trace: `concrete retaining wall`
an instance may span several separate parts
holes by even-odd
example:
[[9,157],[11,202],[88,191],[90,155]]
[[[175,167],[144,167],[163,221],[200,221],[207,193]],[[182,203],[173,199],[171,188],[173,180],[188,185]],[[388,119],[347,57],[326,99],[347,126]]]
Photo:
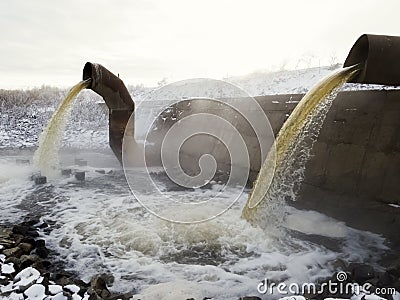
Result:
[[[300,208],[313,209],[343,221],[352,226],[383,234],[395,243],[400,244],[400,236],[397,232],[400,224],[400,209],[388,204],[400,204],[400,90],[376,91],[351,91],[339,93],[327,115],[319,136],[312,150],[312,156],[306,166],[305,178],[301,186],[299,196],[294,205]],[[261,163],[259,146],[254,132],[246,121],[239,114],[235,114],[223,107],[203,104],[199,107],[182,101],[171,113],[175,121],[157,123],[158,131],[149,139],[159,140],[176,121],[188,115],[206,111],[222,116],[235,124],[250,150],[251,168],[251,181],[258,173]],[[269,118],[273,132],[277,134],[282,125],[303,95],[276,95],[255,97]],[[209,146],[215,142],[209,137],[203,137],[183,147],[183,157],[181,161],[184,169],[196,169],[199,156],[207,152],[215,156],[219,162],[218,169],[228,168],[229,157],[222,145]],[[158,146],[152,154],[154,165],[161,164]],[[241,99],[242,109],[246,111],[246,99]]]
[[400,91],[391,91],[367,91],[343,92],[339,94],[327,116],[317,141],[312,150],[312,157],[307,164],[305,177],[296,206],[309,209],[315,209],[343,221],[352,226],[383,234],[396,244],[400,242],[398,231],[400,227],[400,209],[388,204],[400,204]]

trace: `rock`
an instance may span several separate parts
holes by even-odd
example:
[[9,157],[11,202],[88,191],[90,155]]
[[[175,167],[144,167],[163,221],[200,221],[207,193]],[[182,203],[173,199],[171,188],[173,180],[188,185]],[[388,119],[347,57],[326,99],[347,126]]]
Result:
[[107,288],[105,280],[100,276],[96,277],[95,277],[91,280],[90,285],[96,292],[99,290],[107,290]]
[[21,241],[22,243],[26,243],[31,245],[34,249],[36,247],[37,243],[36,243],[35,239],[34,239],[31,237],[24,237]]
[[42,300],[46,297],[45,292],[45,288],[43,285],[39,284],[34,284],[23,292],[28,297],[28,299],[35,300]]
[[[90,288],[88,289],[88,293],[91,297],[95,297],[92,295],[96,294],[96,296],[97,296],[104,299],[108,299],[111,295],[107,287],[106,282],[102,276],[97,276],[92,279],[90,283]],[[92,298],[95,299],[97,298]]]
[[45,247],[45,241],[41,239],[40,240],[36,240],[36,247]]
[[8,278],[4,276],[0,276],[0,286],[7,286],[5,285],[9,284],[10,281],[9,278]]
[[49,261],[44,260],[40,260],[39,258],[39,260],[35,262],[31,265],[34,269],[35,268],[40,271],[45,272],[46,272],[46,269],[47,271],[50,265],[51,265]]
[[68,300],[71,299],[72,299],[72,293],[71,293],[68,291],[63,290],[63,294],[66,298],[67,297]]
[[79,181],[84,181],[85,179],[85,173],[84,171],[80,171],[75,173],[75,178]]
[[31,266],[38,260],[38,256],[34,255],[22,255],[20,259],[20,268],[23,269],[24,269]]
[[53,296],[49,297],[49,300],[51,299],[52,300],[67,300],[69,299],[65,296],[64,296],[63,292],[60,293]]
[[[24,238],[24,236],[20,234],[13,234],[12,239],[13,237],[14,243],[17,246],[21,243]],[[28,230],[27,234],[29,232]]]
[[0,287],[0,295],[7,294],[5,293],[10,293],[14,291],[16,291],[17,288],[13,286],[13,284],[14,283],[10,282],[8,284],[1,286]]
[[47,177],[45,176],[38,176],[34,178],[34,181],[36,185],[46,184],[47,182]]
[[63,286],[71,284],[73,284],[73,280],[68,276],[64,276],[60,277],[60,278],[56,280],[56,283]]
[[22,300],[24,299],[24,295],[23,294],[15,293],[17,292],[12,292],[8,297],[9,300]]
[[108,299],[111,294],[107,289],[103,289],[101,292],[100,297],[104,299]]
[[87,299],[92,300],[97,300],[101,299],[97,294],[95,290],[91,287],[89,289],[88,287],[87,293],[89,296],[89,298]]
[[59,293],[62,293],[63,291],[63,289],[61,285],[49,285],[48,288],[49,292],[51,295],[55,295]]
[[30,230],[25,234],[28,236],[32,238],[34,238],[39,237],[39,233],[35,230]]
[[2,253],[8,257],[13,257],[20,258],[23,253],[23,251],[18,247],[13,247],[15,248],[5,249]]
[[1,267],[1,274],[11,274],[15,272],[14,266],[13,263],[8,263],[10,264],[3,264]]
[[25,290],[25,288],[31,285],[38,279],[39,279],[40,275],[39,271],[31,267],[28,267],[17,274],[14,279],[14,284],[15,286],[19,286],[21,290]]
[[100,169],[98,169],[96,170],[94,171],[100,174],[105,174],[105,170]]
[[21,225],[16,225],[12,228],[12,232],[15,234],[26,235],[28,231],[32,230],[31,229],[29,226]]
[[386,271],[386,272],[379,274],[378,279],[377,287],[391,287],[395,283],[397,278],[390,273],[391,272]]
[[33,246],[29,243],[25,243],[23,242],[19,244],[18,247],[22,250],[24,254],[29,254],[33,248]]
[[41,175],[41,173],[40,172],[36,172],[34,173],[30,176],[30,180],[33,181],[34,181],[36,177],[40,177]]
[[5,261],[5,263],[10,263],[14,264],[14,266],[18,268],[19,267],[21,263],[21,259],[16,257],[10,256],[12,257],[8,257]]
[[15,244],[13,240],[10,236],[12,232],[12,230],[8,228],[0,228],[0,250],[4,249],[4,247],[11,247]]
[[61,175],[64,176],[68,176],[68,177],[72,174],[72,170],[70,169],[62,169],[61,171]]
[[373,268],[371,266],[362,264],[352,264],[350,266],[352,278],[355,281],[360,284],[364,283],[366,281],[375,277],[375,272]]
[[400,278],[400,259],[397,259],[397,260],[393,262],[391,267],[387,270],[389,273],[397,278]]
[[64,286],[64,290],[67,290],[73,294],[74,294],[78,293],[80,289],[77,285],[73,284],[68,285]]
[[239,298],[239,300],[262,300],[262,299],[256,296],[247,296]]
[[370,288],[369,292],[373,293],[374,292],[376,287],[378,286],[379,280],[378,278],[374,278],[370,279],[364,282],[367,283],[371,284],[371,288]]
[[73,294],[71,298],[71,300],[82,300],[82,297],[77,294]]
[[43,247],[41,246],[36,248],[36,254],[41,258],[47,258],[49,254],[49,252],[46,247]]

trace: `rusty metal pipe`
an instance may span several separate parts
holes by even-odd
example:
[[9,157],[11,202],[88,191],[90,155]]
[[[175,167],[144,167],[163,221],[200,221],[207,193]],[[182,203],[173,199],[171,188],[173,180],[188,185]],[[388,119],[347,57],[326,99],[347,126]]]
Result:
[[365,34],[360,36],[351,49],[344,64],[345,68],[359,63],[362,67],[362,71],[350,81],[354,83],[377,84],[398,86],[400,83],[400,37],[396,36],[373,35],[369,34]]
[[[135,105],[126,87],[121,79],[99,64],[87,62],[84,67],[83,72],[83,80],[91,79],[91,85],[87,88],[91,89],[98,94],[103,97],[104,100],[109,109],[109,145],[120,162],[122,162],[122,143],[126,127],[130,117],[134,112]],[[132,130],[132,134],[133,136],[133,127]]]

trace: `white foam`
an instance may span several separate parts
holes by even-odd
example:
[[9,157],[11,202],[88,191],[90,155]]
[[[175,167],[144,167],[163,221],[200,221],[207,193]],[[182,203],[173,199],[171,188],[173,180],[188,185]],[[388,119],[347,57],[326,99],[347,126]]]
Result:
[[306,234],[312,234],[336,238],[341,238],[345,237],[348,233],[348,229],[343,222],[339,222],[320,213],[313,211],[307,211],[297,210],[290,207],[289,212],[286,218],[285,226],[290,229],[294,230],[299,231]]
[[[112,175],[95,173],[95,168],[88,165],[86,182],[79,183],[71,178],[63,178],[52,181],[52,196],[46,199],[38,198],[34,205],[45,205],[46,209],[42,211],[44,220],[54,220],[57,224],[49,234],[44,236],[47,246],[58,253],[60,258],[85,281],[89,281],[95,274],[112,273],[115,279],[111,291],[128,292],[135,289],[142,295],[158,295],[162,297],[174,297],[166,291],[174,291],[177,298],[183,295],[196,298],[213,297],[217,299],[228,299],[257,294],[257,284],[265,278],[278,281],[304,283],[331,275],[335,270],[335,260],[359,261],[368,260],[372,252],[376,258],[383,249],[383,240],[375,235],[354,230],[335,220],[320,214],[287,208],[286,230],[253,227],[241,218],[241,210],[247,197],[245,193],[229,211],[212,221],[193,225],[182,225],[169,223],[154,216],[144,209],[131,195],[122,173],[116,172]],[[20,193],[22,199],[35,191],[28,179],[12,178],[8,183],[0,188],[0,194],[10,196],[9,206],[13,207],[20,202],[11,197],[12,193]],[[291,231],[301,232],[306,235],[319,235],[340,240],[338,251],[296,237]],[[200,198],[209,196],[209,191],[197,190],[191,193],[182,192],[170,196]],[[170,211],[171,214],[207,215],[209,210]],[[62,294],[57,294],[55,298],[63,298]],[[153,201],[163,201],[156,197]],[[311,226],[317,222],[320,226]]]
[[200,299],[204,298],[205,292],[197,285],[191,282],[184,280],[178,280],[174,282],[162,283],[153,285],[145,289],[140,295],[136,295],[133,299],[152,300],[156,299],[163,300],[189,299],[188,298]]

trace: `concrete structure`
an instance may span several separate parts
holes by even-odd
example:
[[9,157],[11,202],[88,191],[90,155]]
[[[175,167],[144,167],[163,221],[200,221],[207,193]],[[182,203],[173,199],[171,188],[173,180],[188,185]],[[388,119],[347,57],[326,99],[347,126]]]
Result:
[[317,141],[314,145],[312,152],[313,157],[307,162],[305,177],[295,206],[302,208],[318,210],[328,215],[343,221],[353,227],[382,234],[390,240],[396,248],[400,246],[400,236],[398,232],[400,225],[400,207],[396,207],[400,202],[400,90],[382,91],[368,91],[344,92],[339,94],[328,114]]
[[[349,225],[357,228],[383,234],[395,244],[400,245],[400,236],[397,231],[400,226],[400,208],[395,207],[400,203],[400,90],[373,90],[347,91],[339,93],[327,115],[319,135],[312,149],[311,156],[306,165],[305,177],[301,185],[297,201],[293,203],[295,207],[316,210],[345,222]],[[250,181],[253,181],[259,170],[261,164],[259,144],[254,132],[244,119],[232,112],[231,108],[204,102],[197,106],[188,101],[181,102],[166,114],[162,115],[155,125],[158,129],[149,135],[150,142],[154,142],[155,146],[150,154],[153,165],[161,165],[160,154],[160,143],[166,132],[174,123],[186,116],[206,111],[233,120],[245,142],[250,153],[251,165]],[[231,161],[223,146],[215,145],[215,141],[209,137],[197,138],[182,149],[183,157],[181,161],[183,169],[189,173],[198,172],[197,167],[198,158],[205,153],[211,153],[219,163],[218,169],[228,170],[231,166],[225,162]],[[278,133],[283,124],[303,95],[285,95],[263,96],[255,98],[268,117],[274,134]],[[248,98],[235,100],[245,104]],[[149,107],[156,103],[149,103]],[[247,109],[244,104],[242,110]]]
[[[392,242],[394,247],[400,247],[400,236],[397,231],[400,221],[400,90],[370,90],[344,92],[340,92],[328,114],[318,138],[312,150],[312,156],[306,166],[305,178],[301,185],[298,198],[294,205],[300,208],[317,210],[343,221],[354,227],[382,234]],[[377,83],[389,85],[400,85],[400,68],[398,56],[400,45],[400,37],[364,35],[357,40],[345,62],[345,66],[359,64],[363,70],[353,82],[364,83]],[[100,65],[88,63],[85,67],[83,79],[92,78],[91,89],[103,96],[110,110],[110,146],[121,161],[122,137],[130,115],[134,110],[134,104],[121,80]],[[150,134],[149,141],[157,144],[174,123],[188,115],[204,112],[212,113],[221,116],[235,125],[244,139],[250,154],[251,169],[250,180],[254,180],[261,164],[260,150],[256,136],[250,125],[240,115],[214,103],[191,104],[189,100],[181,102],[173,108],[155,124],[158,129]],[[197,172],[198,157],[206,152],[212,154],[218,162],[218,169],[225,170],[229,168],[229,154],[223,146],[215,143],[211,137],[203,137],[182,147],[182,167],[190,172]],[[277,134],[282,125],[303,95],[276,95],[276,96],[255,97],[270,120],[273,132]],[[159,147],[155,146],[150,152],[152,165],[161,165]],[[246,108],[246,99],[235,99],[242,104],[242,113]],[[150,106],[159,104],[152,102]],[[272,136],[260,137],[267,139]]]
[[[312,148],[311,157],[306,166],[305,178],[301,185],[300,191],[294,206],[300,208],[316,210],[345,222],[353,227],[382,234],[391,240],[396,246],[400,246],[400,236],[398,232],[400,225],[400,204],[400,90],[365,90],[363,91],[349,91],[339,93],[327,115],[317,140]],[[270,119],[273,130],[276,134],[302,95],[278,95],[274,96],[255,97]]]

